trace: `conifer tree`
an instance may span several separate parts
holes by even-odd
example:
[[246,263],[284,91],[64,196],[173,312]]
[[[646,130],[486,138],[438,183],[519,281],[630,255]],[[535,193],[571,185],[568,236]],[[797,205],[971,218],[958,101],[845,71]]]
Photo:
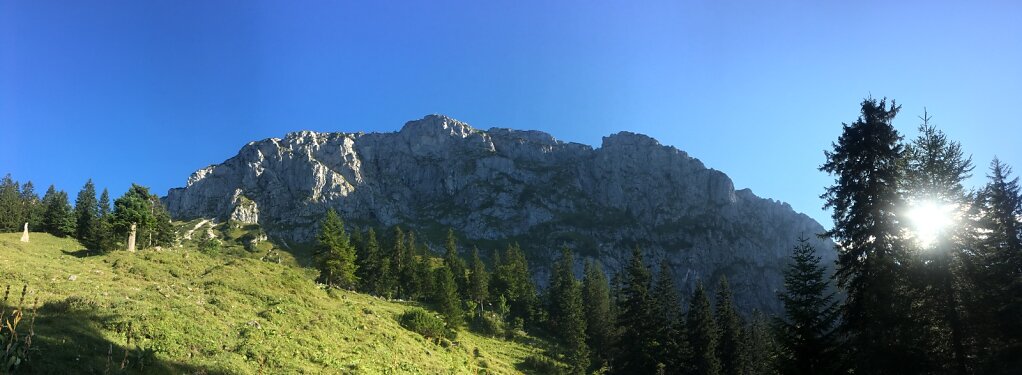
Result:
[[571,251],[565,246],[558,262],[554,266],[551,274],[550,287],[549,315],[552,331],[566,350],[566,357],[572,374],[585,374],[590,362],[589,350],[586,344],[585,329],[585,314],[583,310],[581,286],[573,273],[574,258]]
[[654,333],[650,345],[654,351],[654,358],[666,373],[686,372],[684,365],[689,355],[686,339],[682,336],[684,329],[681,305],[678,296],[678,291],[668,263],[665,259],[661,260],[657,279],[652,290],[653,307],[650,325]]
[[748,366],[748,360],[743,343],[746,339],[743,335],[743,323],[734,306],[732,293],[726,277],[721,277],[717,290],[715,320],[718,330],[718,340],[717,353],[720,363],[721,375],[741,375]]
[[460,326],[463,322],[463,318],[464,314],[461,307],[461,302],[454,277],[450,270],[446,267],[442,267],[437,269],[434,273],[435,278],[432,296],[432,300],[437,309],[445,318],[448,324],[453,327]]
[[391,242],[392,245],[386,256],[387,272],[383,275],[388,296],[404,297],[406,292],[405,284],[402,283],[401,277],[404,272],[405,265],[404,265],[406,249],[406,242],[404,231],[399,227],[395,227],[393,240]]
[[608,281],[601,267],[597,263],[587,260],[584,266],[584,277],[582,283],[582,291],[585,310],[587,345],[591,348],[592,356],[592,362],[599,367],[609,365],[611,350],[614,338],[613,332],[614,318],[611,314],[611,305]]
[[453,230],[449,228],[446,239],[445,246],[444,265],[448,267],[454,276],[459,295],[464,299],[469,299],[468,292],[468,272],[464,261],[460,256],[458,250],[457,240]]
[[746,352],[748,355],[748,367],[746,373],[752,375],[766,375],[779,374],[778,368],[781,367],[777,364],[778,358],[778,344],[767,320],[760,311],[754,311],[751,318],[745,329],[744,337],[746,337],[745,344]]
[[486,264],[480,259],[478,248],[473,247],[473,250],[469,266],[471,271],[470,275],[469,290],[469,295],[472,301],[476,303],[479,309],[480,317],[483,311],[483,307],[488,297],[489,287],[489,280],[490,276],[486,269]]
[[969,268],[969,278],[974,284],[972,313],[978,333],[978,342],[982,372],[994,374],[1007,374],[1022,367],[1022,322],[1019,318],[1022,314],[1022,221],[1022,197],[1018,178],[1011,178],[1011,168],[995,158],[991,164],[988,183],[979,193],[977,199],[978,213],[978,225],[984,229],[985,235],[980,237],[975,247],[976,254]]
[[409,231],[406,236],[406,244],[402,253],[402,258],[401,262],[402,266],[399,276],[399,282],[403,287],[403,298],[414,300],[418,299],[424,289],[417,270],[419,261],[416,257],[418,252],[414,232]]
[[40,198],[34,189],[34,184],[30,181],[28,181],[22,185],[20,196],[22,204],[22,215],[21,220],[23,223],[28,221],[30,230],[38,230],[42,222],[42,213],[43,211]]
[[105,187],[100,196],[98,203],[98,213],[99,217],[105,217],[111,213],[110,203],[110,199],[108,191]]
[[0,232],[14,232],[21,229],[24,222],[24,210],[20,194],[18,182],[12,179],[10,174],[6,174],[0,182]]
[[381,295],[383,291],[382,273],[384,272],[384,265],[375,230],[373,228],[369,228],[363,237],[362,244],[357,253],[357,258],[359,261],[359,266],[357,270],[357,275],[361,283],[361,289],[368,293],[376,295]]
[[95,227],[94,221],[96,221],[99,215],[95,187],[91,179],[89,179],[78,194],[75,203],[74,213],[76,220],[76,236],[88,249],[95,249],[98,245],[98,239],[93,231]]
[[64,237],[75,234],[75,222],[73,210],[68,200],[67,194],[63,191],[58,191],[52,184],[44,196],[45,209],[43,215],[43,229],[51,234],[60,237]]
[[915,365],[924,361],[915,343],[915,324],[908,318],[910,303],[902,291],[906,283],[902,267],[910,261],[900,242],[897,213],[903,207],[899,192],[902,175],[901,163],[903,147],[900,142],[901,137],[890,123],[901,108],[892,101],[889,108],[885,99],[879,101],[871,98],[862,101],[860,118],[852,124],[843,124],[843,132],[831,151],[826,152],[827,161],[819,169],[835,176],[835,181],[821,197],[827,200],[824,207],[833,209],[834,227],[825,234],[833,239],[838,249],[837,279],[848,296],[842,306],[841,330],[849,339],[848,359],[857,373],[887,374],[911,374],[920,371]]
[[622,280],[623,284],[621,294],[617,323],[620,333],[617,348],[617,355],[615,361],[615,370],[622,373],[643,374],[651,374],[656,372],[658,360],[653,357],[656,349],[652,344],[656,327],[652,327],[653,317],[653,299],[650,293],[651,275],[643,260],[642,253],[639,248],[634,248],[631,259],[623,272]]
[[720,363],[717,355],[718,337],[718,332],[707,295],[701,283],[699,283],[691,299],[688,314],[686,318],[686,332],[691,351],[691,361],[689,365],[693,374],[700,375],[715,375],[720,374]]
[[132,223],[136,224],[138,244],[139,248],[145,248],[155,246],[171,246],[175,240],[175,234],[171,225],[169,215],[157,196],[150,193],[148,188],[137,184],[132,184],[128,191],[114,202],[114,209],[112,215],[112,223],[115,235],[121,238],[127,238]]
[[356,285],[358,280],[356,274],[357,267],[356,262],[356,253],[344,228],[343,222],[334,210],[330,208],[322,222],[317,240],[320,253],[322,254],[321,271],[322,276],[328,285],[351,289]]
[[491,295],[498,296],[504,296],[509,308],[508,321],[512,323],[519,319],[524,324],[532,324],[538,303],[535,287],[532,281],[527,261],[519,245],[515,243],[507,247],[504,255],[501,259],[502,263],[498,264],[491,280]]
[[836,346],[835,327],[839,311],[833,292],[829,292],[825,269],[819,264],[820,258],[804,236],[800,236],[792,254],[792,262],[784,272],[784,280],[785,292],[779,295],[784,307],[784,319],[777,322],[779,339],[782,351],[779,365],[785,374],[804,375],[836,373],[835,362]]

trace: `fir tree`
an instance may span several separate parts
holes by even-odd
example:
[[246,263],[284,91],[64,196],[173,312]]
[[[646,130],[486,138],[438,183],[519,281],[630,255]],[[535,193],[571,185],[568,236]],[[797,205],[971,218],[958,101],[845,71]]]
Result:
[[469,285],[469,295],[472,301],[476,303],[479,308],[480,317],[483,311],[483,307],[488,297],[489,281],[490,276],[486,269],[486,266],[480,258],[478,249],[473,246],[473,250],[469,266],[471,271]]
[[833,209],[834,227],[825,234],[833,239],[838,249],[837,279],[848,295],[842,307],[842,330],[849,339],[849,361],[858,373],[889,374],[911,374],[920,370],[914,367],[923,360],[913,344],[915,323],[908,318],[909,302],[902,290],[905,284],[902,266],[910,261],[900,246],[897,213],[902,207],[899,193],[902,153],[901,137],[890,123],[900,109],[893,101],[888,108],[886,100],[866,99],[861,103],[861,116],[853,124],[843,124],[843,133],[830,151],[826,152],[827,161],[819,169],[835,176],[835,182],[821,197],[827,200],[824,207]]
[[745,329],[744,337],[746,338],[744,342],[745,350],[748,355],[748,366],[746,373],[752,375],[765,375],[778,374],[777,356],[778,346],[775,337],[765,317],[758,311],[754,311],[751,318]]
[[995,158],[991,164],[988,183],[977,196],[978,224],[984,231],[985,235],[980,237],[975,246],[976,253],[969,267],[969,278],[975,285],[971,310],[978,333],[978,343],[981,360],[981,370],[986,373],[1007,374],[1022,367],[1022,323],[1019,319],[1022,314],[1022,224],[1019,220],[1022,215],[1022,199],[1018,178],[1011,178],[1011,168]]
[[643,260],[642,253],[639,248],[634,248],[631,259],[624,270],[623,283],[619,308],[620,313],[617,318],[617,324],[620,331],[615,362],[615,371],[627,374],[651,374],[655,372],[659,361],[654,357],[656,348],[652,345],[652,341],[656,335],[653,325],[653,299],[650,294],[651,274]]
[[24,210],[22,200],[20,196],[19,183],[12,179],[10,174],[6,174],[0,182],[0,232],[13,232],[21,230],[24,222]]
[[551,274],[549,299],[549,319],[551,323],[551,330],[565,348],[567,360],[572,374],[585,374],[590,362],[589,351],[586,344],[585,331],[585,316],[583,311],[581,285],[575,277],[573,272],[574,258],[571,251],[565,247],[562,251],[561,258],[555,264]]
[[20,196],[22,204],[22,216],[21,221],[29,223],[30,230],[38,230],[42,222],[42,213],[43,211],[40,198],[35,191],[33,183],[29,181],[22,185]]
[[355,248],[351,245],[350,240],[345,231],[343,223],[335,211],[330,209],[321,223],[320,231],[317,238],[317,244],[322,257],[321,264],[321,274],[327,285],[345,288],[353,288],[358,280],[356,274],[357,269]]
[[697,287],[691,299],[688,314],[686,318],[686,332],[691,351],[691,361],[689,365],[692,374],[701,375],[715,375],[720,374],[720,363],[717,355],[718,337],[718,332],[707,295],[701,283]]
[[682,372],[686,370],[684,366],[689,354],[686,340],[682,335],[684,328],[681,306],[678,296],[678,292],[668,261],[665,259],[661,260],[657,280],[652,289],[653,311],[650,324],[656,335],[652,338],[651,347],[655,348],[655,359],[665,372],[670,373]]
[[461,303],[453,273],[446,267],[441,267],[434,272],[435,277],[432,297],[432,301],[436,308],[445,318],[449,326],[456,327],[462,325],[464,314],[461,307]]
[[417,270],[419,261],[416,259],[417,249],[417,245],[414,232],[409,231],[405,237],[406,241],[401,261],[402,266],[398,277],[400,285],[402,285],[403,297],[410,300],[414,300],[418,299],[424,289]]
[[718,330],[718,340],[717,353],[720,363],[721,375],[741,375],[748,366],[748,358],[744,350],[743,343],[746,339],[743,335],[743,324],[734,306],[732,293],[726,277],[722,277],[717,289],[715,319]]
[[357,258],[359,261],[359,266],[357,270],[357,275],[361,283],[361,289],[366,292],[371,294],[380,295],[383,289],[382,275],[384,266],[375,230],[370,227],[362,238],[361,245],[358,249],[357,254]]
[[93,231],[96,229],[95,222],[99,215],[95,187],[91,179],[89,179],[78,194],[75,203],[74,213],[76,220],[76,236],[88,249],[97,249],[98,243],[98,239]]
[[509,307],[509,313],[507,317],[510,323],[520,319],[525,324],[531,324],[533,320],[538,301],[535,288],[531,278],[527,261],[520,247],[516,243],[508,246],[491,279],[491,295],[504,297]]
[[458,292],[462,299],[469,299],[468,292],[468,272],[464,261],[459,255],[457,241],[453,229],[449,229],[446,237],[444,261],[445,266],[448,267],[454,276]]
[[582,283],[582,294],[585,302],[586,330],[587,344],[592,350],[592,362],[598,366],[608,366],[611,359],[610,355],[614,337],[613,333],[614,319],[612,315],[609,288],[607,279],[600,265],[587,260],[584,266],[584,277]]
[[45,206],[42,225],[44,230],[58,237],[63,237],[75,234],[75,222],[73,210],[68,200],[67,194],[63,191],[58,191],[52,184],[45,194],[43,199]]
[[779,365],[785,374],[804,375],[835,373],[836,340],[834,331],[839,311],[833,292],[829,292],[825,270],[819,263],[821,258],[815,255],[815,250],[804,236],[800,236],[792,254],[792,262],[784,272],[784,294],[778,294],[784,306],[784,320],[778,320],[778,336],[782,350],[782,354]]

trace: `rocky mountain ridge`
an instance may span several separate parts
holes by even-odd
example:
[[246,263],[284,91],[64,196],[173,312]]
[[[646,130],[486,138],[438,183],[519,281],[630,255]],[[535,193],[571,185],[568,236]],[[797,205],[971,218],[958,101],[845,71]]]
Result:
[[332,207],[352,224],[379,226],[401,225],[426,234],[428,240],[450,227],[470,241],[489,243],[518,240],[537,265],[537,281],[544,281],[545,266],[565,244],[584,257],[599,260],[610,273],[620,269],[634,245],[643,248],[651,261],[666,260],[685,295],[700,281],[713,286],[720,276],[728,276],[740,308],[779,311],[775,293],[783,284],[781,272],[797,236],[809,236],[826,263],[834,261],[833,245],[814,236],[825,229],[806,215],[794,212],[787,204],[755,196],[749,189],[735,191],[732,180],[682,151],[640,134],[622,132],[605,137],[600,148],[560,141],[543,132],[494,128],[482,131],[443,115],[429,115],[393,133],[323,133],[302,131],[246,144],[235,157],[192,173],[185,187],[171,189],[164,200],[175,219],[209,218],[259,224],[273,237],[294,243],[313,240],[320,217]]

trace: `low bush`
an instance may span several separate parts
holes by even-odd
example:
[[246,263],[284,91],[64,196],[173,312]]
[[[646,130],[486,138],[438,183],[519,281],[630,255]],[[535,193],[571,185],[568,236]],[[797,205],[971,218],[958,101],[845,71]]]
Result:
[[438,339],[445,338],[453,340],[453,332],[448,330],[442,318],[432,313],[420,308],[414,308],[407,311],[400,316],[400,322],[402,326],[412,331],[416,332],[429,339]]

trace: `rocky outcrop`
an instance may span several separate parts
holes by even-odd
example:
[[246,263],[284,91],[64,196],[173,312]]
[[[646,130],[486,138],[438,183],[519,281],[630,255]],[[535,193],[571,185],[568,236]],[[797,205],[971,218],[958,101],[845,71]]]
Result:
[[300,132],[246,144],[235,157],[191,174],[186,187],[171,189],[164,200],[175,219],[207,218],[260,224],[272,237],[300,243],[314,238],[318,221],[329,208],[335,208],[350,224],[383,226],[402,225],[419,231],[427,237],[451,227],[470,240],[518,240],[535,261],[538,281],[545,281],[543,265],[564,245],[574,248],[581,256],[596,259],[612,272],[620,268],[634,245],[642,248],[652,261],[667,260],[684,293],[692,290],[698,281],[713,285],[720,276],[728,277],[741,307],[777,311],[779,307],[774,292],[782,286],[781,272],[796,238],[802,233],[811,238],[826,263],[834,259],[832,245],[813,236],[824,230],[817,222],[782,203],[757,197],[749,190],[736,190],[726,174],[709,168],[684,152],[643,135],[623,132],[605,137],[600,148],[560,141],[543,132],[494,128],[484,132],[448,117],[433,115],[408,123],[396,133],[332,133]]

